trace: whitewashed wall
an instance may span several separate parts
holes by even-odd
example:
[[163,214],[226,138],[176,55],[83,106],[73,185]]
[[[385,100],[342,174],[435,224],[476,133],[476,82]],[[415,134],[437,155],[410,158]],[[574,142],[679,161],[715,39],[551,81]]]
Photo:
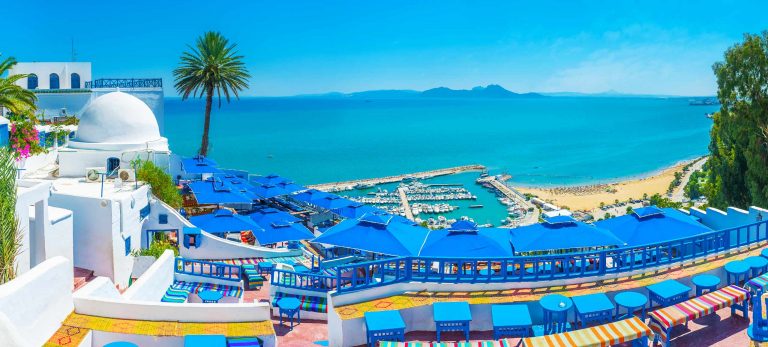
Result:
[[0,328],[0,331],[11,330],[18,332],[17,337],[0,333],[0,346],[17,346],[19,336],[27,341],[29,346],[41,346],[60,327],[62,322],[73,309],[72,295],[73,281],[72,265],[68,259],[61,257],[55,257],[40,264],[23,275],[7,283],[0,286],[0,313],[8,317],[12,327]]
[[131,285],[123,294],[123,298],[127,300],[150,301],[160,301],[170,285],[174,282],[174,253],[170,250],[166,250],[142,275],[138,280]]
[[758,215],[762,215],[762,220],[768,220],[768,210],[753,206],[747,211],[734,207],[730,207],[725,211],[710,207],[703,211],[699,209],[693,208],[689,211],[690,215],[701,219],[701,222],[714,230],[718,230],[736,227],[758,222]]
[[[77,73],[80,77],[80,88],[84,88],[85,82],[91,80],[91,62],[19,62],[10,70],[10,74],[36,74],[38,78],[38,85],[37,89],[50,89],[50,74],[54,73],[58,75],[59,79],[59,89],[71,89],[71,73]],[[23,88],[27,88],[28,84],[27,78],[18,81],[15,83]]]
[[35,238],[37,245],[36,255],[39,260],[34,263],[37,263],[56,256],[62,256],[73,262],[73,221],[72,212],[68,210],[51,206],[47,206],[48,212],[48,219],[39,221],[44,224],[38,228],[36,228],[38,221],[35,217],[35,208],[31,207],[29,209],[30,221],[28,230],[36,232]]
[[16,264],[19,274],[23,274],[44,260],[44,255],[38,254],[44,251],[44,229],[36,230],[38,227],[44,228],[47,223],[42,223],[34,226],[34,229],[30,229],[30,218],[29,207],[34,205],[35,209],[39,210],[44,220],[48,220],[48,202],[51,184],[48,182],[40,182],[25,180],[17,181],[18,188],[17,193],[16,214],[19,223],[21,235],[21,245],[19,254],[16,258]]

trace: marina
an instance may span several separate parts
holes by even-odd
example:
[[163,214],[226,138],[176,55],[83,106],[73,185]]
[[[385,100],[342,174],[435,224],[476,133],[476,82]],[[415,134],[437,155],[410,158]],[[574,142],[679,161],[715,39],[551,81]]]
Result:
[[407,181],[420,180],[460,173],[478,171],[482,171],[486,169],[484,165],[468,165],[439,169],[407,174],[365,179],[337,182],[310,185],[307,187],[330,192],[338,192],[356,189],[361,189],[370,188],[376,185]]

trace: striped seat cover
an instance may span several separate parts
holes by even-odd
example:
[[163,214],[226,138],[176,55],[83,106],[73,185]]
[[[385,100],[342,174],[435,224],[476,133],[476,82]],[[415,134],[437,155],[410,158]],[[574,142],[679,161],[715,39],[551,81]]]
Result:
[[262,275],[260,275],[258,270],[255,265],[247,264],[242,265],[242,266],[245,277],[245,284],[247,289],[256,289],[262,287],[265,279]]
[[258,338],[254,337],[241,337],[237,338],[227,338],[227,347],[263,347],[262,341]]
[[[615,322],[587,328],[556,334],[541,336],[524,338],[522,342],[524,346],[529,347],[597,347],[617,345],[630,341],[643,338],[651,335],[651,329],[637,317],[633,317]],[[511,339],[507,339],[508,342],[511,343]]]
[[314,296],[301,296],[288,294],[281,292],[277,292],[274,297],[272,301],[272,306],[277,308],[277,301],[284,297],[294,297],[298,299],[301,303],[300,309],[303,311],[323,313],[327,313],[327,302],[326,298],[322,297]]
[[487,341],[453,342],[402,342],[380,341],[378,345],[380,347],[510,347],[517,346],[517,343],[512,343],[511,341],[503,340],[499,341],[485,340]]
[[170,286],[161,300],[163,302],[169,302],[182,303],[187,301],[188,296],[192,293],[196,294],[203,290],[207,290],[220,292],[225,296],[239,298],[242,296],[243,290],[239,287],[216,284],[195,282],[176,281]]

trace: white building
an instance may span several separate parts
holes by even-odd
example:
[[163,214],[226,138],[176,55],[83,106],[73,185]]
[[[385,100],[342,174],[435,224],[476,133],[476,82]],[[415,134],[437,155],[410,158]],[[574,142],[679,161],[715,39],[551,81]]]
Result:
[[17,85],[30,90],[47,90],[70,89],[84,89],[86,83],[92,80],[90,62],[18,62],[8,73],[12,75],[19,74],[29,74],[27,78],[17,81]]

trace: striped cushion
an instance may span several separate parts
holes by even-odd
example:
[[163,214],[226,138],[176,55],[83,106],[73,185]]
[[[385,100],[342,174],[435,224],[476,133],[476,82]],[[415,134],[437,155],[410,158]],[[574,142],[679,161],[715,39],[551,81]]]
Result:
[[503,345],[498,341],[485,340],[487,341],[456,342],[402,342],[380,341],[378,346],[381,347],[507,347],[507,345]]
[[263,282],[266,281],[264,277],[260,275],[257,269],[254,265],[242,265],[244,276],[245,274],[245,283],[247,289],[257,289],[263,286]]
[[241,338],[227,338],[227,347],[261,347],[262,345],[261,340],[255,337],[245,337]]
[[176,281],[171,287],[178,290],[185,290],[191,293],[195,293],[196,294],[203,290],[216,291],[221,292],[225,296],[233,297],[238,298],[242,297],[242,290],[240,287],[217,284],[194,282]]
[[615,322],[557,334],[524,338],[522,342],[525,347],[551,347],[574,346],[612,346],[649,336],[651,332],[650,328],[637,317],[633,316],[631,318]]
[[294,297],[300,300],[301,304],[300,309],[304,311],[312,312],[327,313],[327,302],[326,298],[322,297],[312,296],[302,296],[286,294],[278,291],[272,301],[272,306],[276,307],[278,300],[284,297]]
[[177,289],[172,286],[167,289],[167,290],[161,301],[162,302],[182,303],[186,302],[190,292],[186,290],[182,289]]

